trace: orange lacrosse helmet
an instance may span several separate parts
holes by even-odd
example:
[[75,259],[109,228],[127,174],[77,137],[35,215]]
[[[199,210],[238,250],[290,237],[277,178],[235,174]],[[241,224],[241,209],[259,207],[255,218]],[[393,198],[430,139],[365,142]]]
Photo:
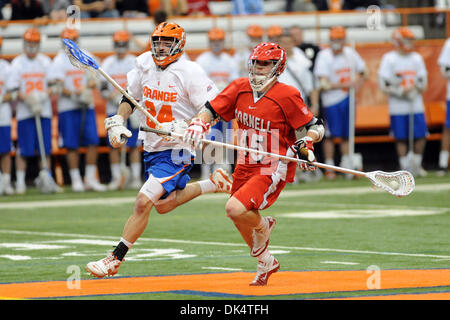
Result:
[[269,26],[266,33],[269,38],[278,37],[282,35],[283,33],[283,28],[281,26],[277,25],[271,25],[273,26]]
[[120,31],[116,31],[113,35],[113,41],[116,42],[129,42],[130,38],[130,34],[128,31],[122,30],[118,30]]
[[259,25],[251,25],[247,28],[246,32],[249,37],[256,38],[262,38],[263,36],[264,31],[262,27]]
[[329,39],[332,40],[344,40],[346,37],[346,30],[344,27],[340,26],[334,26],[330,28],[329,35]]
[[79,33],[76,29],[72,28],[66,28],[61,32],[60,37],[63,39],[69,39],[73,41],[74,41],[79,38]]
[[1,35],[0,38],[0,48],[2,45],[3,39]]
[[32,27],[32,28],[27,29],[23,35],[23,39],[26,41],[31,42],[36,42],[36,43],[40,42],[41,38],[41,34],[39,30],[36,28]]
[[393,42],[396,47],[404,51],[408,52],[412,50],[413,48],[413,44],[412,42],[414,41],[415,37],[413,33],[409,28],[405,27],[399,27],[393,32],[392,37]]
[[[154,61],[156,65],[161,66],[166,66],[178,60],[184,51],[184,46],[186,41],[185,32],[183,28],[177,24],[173,22],[163,22],[156,27],[151,36],[151,50]],[[162,52],[161,43],[167,41],[172,41],[168,53],[166,54]]]
[[225,32],[223,29],[219,28],[213,28],[208,32],[208,36],[209,40],[224,40],[225,38]]

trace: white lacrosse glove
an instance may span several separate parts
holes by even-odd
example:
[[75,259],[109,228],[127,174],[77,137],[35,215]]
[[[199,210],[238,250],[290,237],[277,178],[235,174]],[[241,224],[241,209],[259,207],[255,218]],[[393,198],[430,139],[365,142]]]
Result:
[[[161,123],[158,127],[158,129],[166,132],[170,132],[183,137],[185,132],[188,127],[186,121],[182,120],[172,120],[174,121]],[[177,139],[177,137],[173,137],[165,136],[165,140],[168,141],[172,141]]]
[[202,144],[201,140],[205,138],[210,129],[210,124],[208,123],[203,122],[200,118],[194,118],[189,125],[184,133],[183,137],[183,141],[190,144],[195,148],[201,148]]
[[132,135],[131,131],[127,129],[124,125],[124,120],[122,116],[118,115],[113,116],[105,119],[104,124],[105,122],[105,129],[108,133],[109,143],[110,141],[111,146],[115,148],[119,148],[125,145],[127,141]]
[[25,97],[24,101],[27,106],[30,110],[33,115],[38,115],[40,116],[43,110],[44,106],[44,102],[47,100],[48,96],[46,92],[42,91],[34,90]]
[[299,164],[299,167],[303,170],[308,171],[312,171],[316,170],[316,166],[312,165],[311,163],[315,161],[316,161],[316,159],[314,153],[313,139],[310,137],[306,136],[296,141],[294,145],[292,147],[296,152],[299,159],[305,160],[309,162],[310,163],[307,163],[303,162]]

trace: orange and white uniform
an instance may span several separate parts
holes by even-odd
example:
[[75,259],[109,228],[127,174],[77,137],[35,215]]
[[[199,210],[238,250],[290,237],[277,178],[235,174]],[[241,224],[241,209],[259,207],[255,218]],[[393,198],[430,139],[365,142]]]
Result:
[[6,83],[11,71],[10,70],[10,65],[6,60],[0,59],[0,70],[3,70],[0,74],[0,115],[1,113],[0,122],[0,127],[6,126],[10,126],[11,124],[11,107],[9,102],[3,103],[1,101],[1,97],[3,97],[6,93],[7,89],[6,88]]
[[[208,78],[206,74],[198,63],[187,60],[179,60],[170,64],[163,70],[157,67],[149,51],[137,57],[135,66],[127,75],[128,86],[126,90],[137,100],[160,122],[170,122],[174,120],[187,120],[193,118],[204,106],[207,101],[213,99],[218,93],[218,89],[212,80]],[[140,131],[138,137],[144,141],[144,150],[148,152],[162,151],[172,149],[182,149],[187,147],[177,141],[167,141],[162,137],[152,133]],[[150,127],[156,127],[153,123],[145,117],[143,113],[137,110],[141,123]]]
[[214,81],[214,82],[220,91],[224,89],[230,82],[239,77],[239,73],[238,68],[236,62],[228,53],[224,52],[220,53],[220,55],[215,55],[210,51],[206,51],[199,56],[196,61],[205,71],[209,78]]

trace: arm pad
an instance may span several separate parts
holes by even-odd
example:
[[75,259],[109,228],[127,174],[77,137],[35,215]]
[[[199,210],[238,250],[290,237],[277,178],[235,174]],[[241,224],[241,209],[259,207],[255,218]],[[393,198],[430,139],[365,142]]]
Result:
[[306,123],[305,127],[307,131],[311,131],[316,133],[318,137],[318,140],[315,142],[318,142],[322,140],[324,136],[325,130],[323,122],[320,118],[313,117],[311,121],[307,124]]
[[126,96],[122,96],[122,98],[119,104],[119,105],[125,102],[129,104],[132,109],[132,112],[134,112],[134,110],[136,107]]

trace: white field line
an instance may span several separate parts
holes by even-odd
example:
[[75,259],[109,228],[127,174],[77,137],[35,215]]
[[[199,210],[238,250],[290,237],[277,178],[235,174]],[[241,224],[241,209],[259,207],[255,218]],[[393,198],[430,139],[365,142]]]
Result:
[[351,262],[335,261],[321,261],[322,264],[334,264],[351,265],[358,265],[361,263]]
[[217,267],[202,267],[202,269],[218,270],[231,271],[243,271],[243,269],[237,268],[233,268]]
[[[94,205],[111,206],[133,203],[137,197],[120,197],[118,198],[103,198],[81,199],[46,200],[34,201],[30,201],[10,202],[0,203],[0,209],[31,209],[44,208],[65,207],[96,206]],[[322,189],[294,190],[284,190],[280,195],[279,199],[295,197],[327,195],[354,195],[377,192],[380,193],[385,191],[371,189],[370,185],[366,187],[332,188]],[[429,184],[416,186],[415,192],[437,192],[450,190],[450,183],[446,183],[444,184]],[[227,199],[229,195],[221,193],[223,194],[207,194],[192,200],[197,201],[216,199]]]
[[[352,250],[346,249],[324,248],[301,247],[297,247],[270,245],[270,248],[274,249],[308,251],[317,252],[332,252],[345,253],[360,254],[375,255],[398,256],[402,256],[409,257],[446,259],[450,257],[449,255],[438,255],[415,253],[384,252],[365,250]],[[49,237],[51,236],[56,237],[66,237],[64,238],[72,237],[79,238],[102,239],[112,239],[118,241],[119,237],[78,234],[64,233],[42,232],[23,231],[15,230],[6,230],[0,229],[0,233],[13,234],[33,235]],[[143,238],[139,238],[139,242],[153,242],[174,243],[187,244],[210,245],[217,246],[240,247],[247,247],[247,245],[243,243],[215,242],[205,241],[198,241],[174,239],[169,239],[147,238],[141,237]]]

